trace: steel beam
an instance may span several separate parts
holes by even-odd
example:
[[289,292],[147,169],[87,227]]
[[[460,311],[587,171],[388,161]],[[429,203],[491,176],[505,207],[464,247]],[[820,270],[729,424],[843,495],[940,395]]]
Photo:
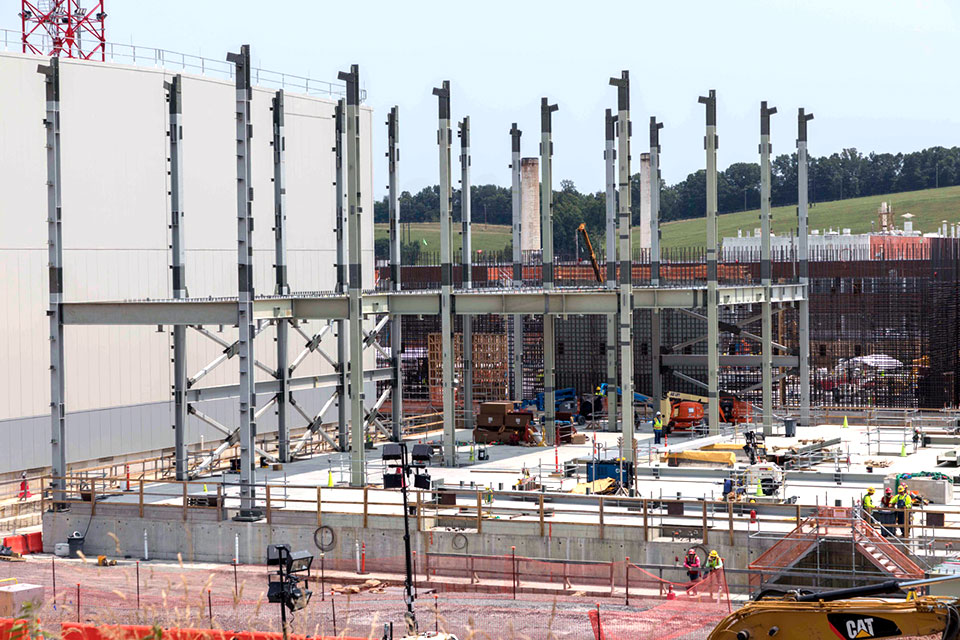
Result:
[[362,275],[361,206],[359,112],[359,68],[355,63],[349,72],[339,72],[339,79],[346,82],[345,139],[347,174],[348,244],[349,350],[349,382],[351,441],[351,486],[362,486],[366,485],[365,450],[364,392],[363,375],[363,345],[361,292],[363,288]]
[[[522,270],[522,254],[521,241],[522,223],[521,210],[522,194],[521,171],[521,138],[522,132],[517,128],[517,123],[513,123],[510,131],[511,139],[511,162],[510,166],[512,179],[511,199],[512,213],[512,250],[513,266],[512,277],[513,287],[517,289],[521,288],[523,283]],[[513,399],[520,402],[523,398],[523,319],[521,315],[515,313],[512,317],[512,345]]]
[[[540,145],[541,165],[541,249],[543,288],[547,293],[554,288],[554,264],[552,210],[553,202],[552,179],[552,157],[553,153],[552,132],[552,113],[558,109],[558,105],[550,105],[547,98],[543,97],[541,103],[541,141]],[[555,406],[555,319],[549,312],[550,297],[546,296],[545,301],[548,305],[543,320],[544,378],[544,399],[543,432],[547,444],[553,445],[556,441]]]
[[708,373],[707,394],[709,399],[708,408],[708,427],[710,434],[718,434],[720,428],[718,394],[719,386],[719,309],[717,263],[717,149],[718,140],[716,132],[716,90],[710,90],[708,96],[699,98],[699,102],[705,105],[706,123],[705,147],[706,153],[706,208],[707,242],[706,256],[707,264],[707,335]]
[[621,429],[623,440],[621,455],[625,460],[632,462],[634,458],[634,409],[633,405],[634,383],[633,332],[632,243],[630,149],[631,126],[629,118],[630,94],[629,71],[623,70],[620,78],[610,78],[610,84],[617,87],[618,99],[617,133],[618,143],[617,163],[618,167],[619,205],[618,209],[619,226],[620,292],[619,319],[619,339],[622,394],[620,398],[622,409]]
[[[169,146],[171,257],[172,290],[174,299],[179,300],[187,297],[185,262],[183,216],[182,97],[182,77],[178,73],[166,84],[169,122],[168,140]],[[173,383],[175,443],[174,450],[176,480],[186,480],[188,476],[186,435],[188,408],[185,395],[188,388],[186,346],[186,325],[172,325],[173,351]]]
[[255,418],[256,404],[254,365],[254,325],[253,302],[255,298],[252,236],[253,226],[252,203],[254,194],[251,177],[251,149],[252,127],[250,106],[252,97],[249,45],[242,45],[240,53],[228,53],[227,60],[235,64],[236,108],[237,208],[238,238],[238,301],[237,305],[239,377],[239,440],[241,452],[240,485],[242,518],[255,518],[259,515],[255,507],[256,458],[255,454],[256,424]]
[[[343,297],[347,292],[347,223],[345,201],[345,185],[343,142],[345,133],[346,101],[342,99],[337,102],[335,110],[335,144],[334,148],[336,180],[335,186],[336,236],[336,259],[337,279],[336,292]],[[348,335],[349,331],[345,315],[337,321],[337,371],[340,378],[337,389],[338,405],[338,429],[337,436],[340,452],[349,451],[348,410]]]
[[[284,110],[284,93],[282,89],[276,92],[272,102],[273,137],[274,228],[275,250],[275,295],[288,295],[290,291],[287,276],[286,249],[285,159]],[[279,389],[276,395],[276,408],[278,431],[278,450],[280,463],[289,462],[290,442],[289,438],[288,409],[290,368],[288,362],[289,320],[281,318],[276,320],[277,369],[275,375],[279,383]]]
[[[470,118],[466,115],[459,125],[459,134],[461,145],[460,161],[461,165],[461,205],[462,247],[461,256],[463,269],[462,274],[462,288],[468,291],[472,289],[471,189],[470,172],[471,159],[470,152]],[[473,317],[465,314],[462,319],[462,347],[464,414],[463,424],[472,436],[474,430],[473,345]]]
[[[307,376],[291,377],[287,384],[289,391],[335,387],[339,385],[338,372]],[[220,386],[189,389],[186,393],[186,400],[191,403],[239,396],[239,385],[222,385]],[[363,374],[363,380],[368,383],[372,383],[389,381],[392,376],[392,368],[368,369]],[[256,382],[256,391],[257,395],[273,395],[278,392],[279,386],[277,379]]]
[[38,65],[37,71],[44,75],[45,89],[45,116],[43,122],[46,135],[48,262],[48,309],[50,356],[51,460],[51,483],[55,505],[62,506],[67,468],[65,432],[65,392],[64,333],[62,317],[63,289],[63,260],[62,227],[60,108],[60,91],[59,58],[52,57],[48,65]]
[[442,391],[443,457],[445,466],[457,466],[455,427],[454,362],[454,335],[452,301],[452,224],[451,220],[452,198],[451,174],[450,86],[448,81],[443,81],[442,86],[433,89],[433,93],[438,99],[438,125],[439,177],[441,264],[441,290],[440,303],[442,354]]
[[[768,107],[764,100],[760,105],[761,209],[761,252],[760,265],[762,286],[768,293],[772,282],[771,239],[771,167],[770,158],[772,147],[770,140],[770,117],[777,112],[776,107]],[[773,370],[772,311],[769,292],[761,306],[761,348],[762,360],[761,365],[762,387],[762,428],[765,436],[773,435]]]
[[[401,271],[402,267],[401,246],[399,229],[400,221],[399,194],[399,133],[398,106],[393,106],[388,115],[387,123],[388,133],[388,172],[389,176],[388,195],[390,233],[390,266],[392,291],[401,292]],[[393,374],[391,381],[391,439],[399,443],[402,437],[403,405],[402,351],[402,315],[394,313],[390,315],[390,361]]]
[[[616,119],[610,108],[605,110],[605,146],[604,150],[605,170],[605,197],[606,231],[605,235],[606,271],[606,289],[613,291],[617,288],[617,248],[616,159],[615,134]],[[605,347],[606,365],[608,421],[608,432],[618,431],[618,398],[616,390],[618,386],[617,338],[618,334],[618,314],[614,312],[606,316],[606,343]]]
[[[664,366],[673,367],[705,367],[708,363],[708,354],[664,354],[661,358]],[[762,365],[763,355],[719,355],[719,364],[723,367],[757,367]],[[773,367],[796,368],[799,363],[797,356],[787,355],[775,355],[771,358]]]
[[810,379],[810,342],[809,293],[807,289],[809,281],[808,218],[808,170],[807,147],[807,122],[815,117],[800,108],[798,112],[798,130],[797,147],[798,169],[798,243],[799,283],[807,292],[799,302],[798,308],[799,314],[799,346],[800,364],[799,368],[800,386],[800,424],[807,427],[810,423],[810,404],[811,400]]
[[[655,117],[651,115],[649,128],[650,140],[650,174],[646,177],[650,182],[651,204],[650,224],[651,228],[651,252],[650,256],[651,270],[651,287],[660,287],[660,228],[659,224],[661,179],[659,165],[660,148],[659,131],[664,125],[657,122]],[[651,396],[657,401],[663,398],[663,388],[662,365],[660,359],[662,348],[662,339],[661,335],[662,321],[660,309],[654,308],[651,312],[651,369],[652,381]]]

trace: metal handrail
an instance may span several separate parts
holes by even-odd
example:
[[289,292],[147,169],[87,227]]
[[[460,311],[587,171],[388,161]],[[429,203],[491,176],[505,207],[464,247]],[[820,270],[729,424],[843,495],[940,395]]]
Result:
[[[112,42],[104,43],[105,56],[109,62],[126,63],[136,66],[155,67],[176,70],[229,80],[233,79],[234,65],[223,59],[215,59],[158,48]],[[254,67],[251,71],[251,80],[255,86],[278,88],[313,95],[325,96],[333,99],[346,97],[346,86],[341,83],[318,80],[307,77]],[[0,36],[4,51],[16,51],[22,49],[22,32],[13,30],[0,28]],[[360,101],[366,100],[366,90],[361,90]]]

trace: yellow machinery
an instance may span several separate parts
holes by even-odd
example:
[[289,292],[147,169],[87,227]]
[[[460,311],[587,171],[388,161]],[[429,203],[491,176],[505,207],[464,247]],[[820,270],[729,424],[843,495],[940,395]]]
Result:
[[577,229],[577,232],[582,236],[587,252],[588,252],[595,277],[598,283],[603,284],[603,280],[599,264],[593,247],[586,229],[585,223],[581,223]]
[[[759,640],[772,638],[776,640],[858,640],[938,635],[944,640],[957,640],[960,629],[960,616],[957,609],[957,598],[944,596],[915,596],[912,591],[914,587],[939,581],[957,579],[960,575],[906,582],[890,581],[881,584],[817,593],[795,592],[770,596],[769,590],[722,620],[708,636],[708,640]],[[897,593],[901,590],[911,590],[906,600],[888,600],[869,596]]]

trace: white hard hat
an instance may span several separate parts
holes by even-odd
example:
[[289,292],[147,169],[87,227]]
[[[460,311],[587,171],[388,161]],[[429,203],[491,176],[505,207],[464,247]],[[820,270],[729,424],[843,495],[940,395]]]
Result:
[[661,416],[662,415],[660,411],[657,411],[656,414],[657,416]]

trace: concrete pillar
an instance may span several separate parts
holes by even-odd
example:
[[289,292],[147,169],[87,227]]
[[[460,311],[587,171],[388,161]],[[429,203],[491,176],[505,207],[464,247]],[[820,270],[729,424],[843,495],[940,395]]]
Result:
[[801,412],[799,424],[805,426],[810,425],[810,404],[811,400],[810,379],[809,275],[808,256],[808,190],[807,149],[807,122],[813,119],[813,114],[806,114],[802,107],[798,112],[798,134],[797,145],[798,167],[798,245],[799,279],[800,284],[805,285],[805,294],[799,305],[799,371],[801,398]]
[[[550,105],[545,96],[541,103],[541,141],[540,145],[542,178],[544,196],[540,202],[540,222],[542,233],[540,234],[542,258],[543,288],[548,291],[554,289],[554,263],[552,213],[552,156],[553,152],[552,133],[552,113],[558,109],[557,105]],[[548,306],[543,316],[544,362],[544,404],[543,429],[547,445],[556,443],[555,399],[555,316],[550,315]]]
[[[285,150],[284,93],[282,89],[276,92],[272,102],[273,128],[274,194],[275,219],[274,223],[275,245],[275,295],[288,295],[290,291],[287,276],[286,243],[285,165]],[[282,464],[290,460],[290,447],[288,421],[289,377],[288,348],[289,332],[289,321],[285,319],[276,319],[277,366],[276,377],[278,384],[278,390],[276,396],[276,407],[278,431],[278,458]]]
[[[660,179],[659,158],[660,154],[659,131],[664,125],[657,122],[655,117],[651,116],[649,129],[650,137],[650,169],[645,178],[650,184],[651,207],[650,211],[651,285],[655,287],[660,287],[660,236],[659,223],[660,201]],[[663,386],[660,362],[661,348],[661,311],[655,307],[651,313],[651,350],[652,382],[651,395],[654,399],[655,404],[654,411],[659,410],[659,404],[663,396]]]
[[639,233],[639,247],[646,249],[651,248],[651,229],[650,224],[652,203],[651,200],[651,182],[647,177],[650,173],[651,160],[649,152],[640,154],[640,174],[641,178],[640,185],[641,189],[640,196],[640,217],[638,229]]
[[540,162],[538,158],[522,158],[521,163],[521,251],[541,251],[540,191]]
[[[617,288],[617,217],[616,194],[616,157],[615,138],[616,118],[608,108],[605,113],[605,148],[604,152],[606,184],[605,199],[606,227],[606,288],[613,290]],[[617,355],[618,313],[613,313],[606,316],[606,355],[608,431],[613,432],[618,431],[618,366]]]
[[[470,170],[471,166],[470,143],[470,118],[466,115],[459,125],[459,134],[461,141],[461,183],[462,261],[462,287],[467,290],[472,289],[472,253],[471,218],[471,187]],[[464,315],[462,319],[462,353],[463,373],[462,380],[464,416],[464,427],[472,436],[474,428],[473,357],[473,315]]]
[[718,286],[717,235],[717,164],[716,99],[715,90],[710,90],[708,97],[699,97],[699,102],[705,105],[706,125],[705,145],[706,155],[706,209],[707,239],[706,249],[707,267],[707,351],[708,369],[707,373],[708,419],[708,427],[710,434],[717,434],[720,428],[719,411],[719,308],[717,290]]
[[[343,140],[345,129],[346,100],[340,99],[335,108],[335,143],[334,147],[336,180],[335,188],[336,234],[336,264],[337,274],[336,293],[347,294],[347,225],[345,201],[346,189],[345,185]],[[349,403],[347,390],[349,385],[347,364],[349,360],[348,351],[348,340],[349,330],[347,320],[336,320],[338,374],[337,383],[338,433],[337,443],[339,452],[349,451],[348,409]]]
[[763,101],[760,108],[761,200],[761,283],[765,292],[765,299],[761,306],[762,326],[761,334],[762,342],[761,350],[762,388],[762,426],[764,435],[773,435],[773,415],[772,362],[773,356],[771,286],[772,282],[771,241],[771,171],[770,116],[776,113],[776,107],[767,108],[767,102]]
[[[399,225],[400,221],[398,174],[399,154],[399,124],[398,107],[394,106],[388,114],[387,126],[388,130],[388,158],[390,245],[390,260],[392,291],[397,292],[401,291],[401,258]],[[402,437],[403,403],[402,368],[401,354],[402,346],[402,314],[391,314],[390,321],[391,368],[391,403],[392,423],[391,438],[398,443]]]
[[[521,138],[522,132],[517,128],[517,124],[513,123],[511,130],[511,163],[512,189],[511,193],[512,201],[512,250],[513,266],[512,283],[514,288],[522,288],[522,245],[521,194],[522,190],[521,165]],[[523,316],[515,313],[512,317],[512,360],[513,382],[512,400],[523,400]]]
[[457,462],[455,426],[455,405],[453,363],[452,266],[452,222],[451,218],[452,202],[451,169],[450,90],[449,81],[443,81],[441,88],[433,88],[433,95],[438,96],[438,130],[440,213],[441,253],[441,302],[440,306],[442,351],[442,385],[443,458],[445,466],[456,466]]

